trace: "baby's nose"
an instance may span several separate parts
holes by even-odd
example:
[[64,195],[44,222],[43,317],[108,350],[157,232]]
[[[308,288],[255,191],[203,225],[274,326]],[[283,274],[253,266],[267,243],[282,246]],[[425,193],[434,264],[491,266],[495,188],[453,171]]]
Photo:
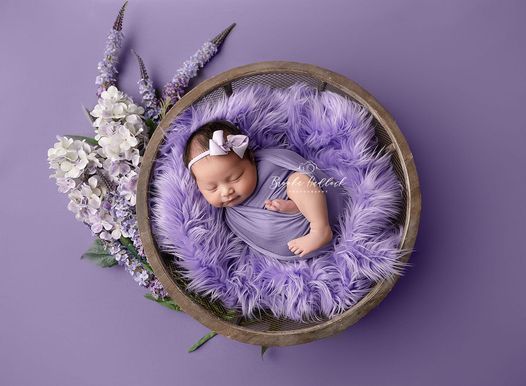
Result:
[[232,187],[224,187],[222,191],[222,196],[225,198],[229,197],[234,191]]

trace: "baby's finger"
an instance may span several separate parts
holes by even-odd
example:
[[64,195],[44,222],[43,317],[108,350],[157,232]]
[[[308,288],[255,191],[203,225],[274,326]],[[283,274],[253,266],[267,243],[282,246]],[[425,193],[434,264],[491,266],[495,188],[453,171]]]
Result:
[[279,209],[277,208],[273,205],[273,203],[270,204],[268,204],[267,203],[266,208],[270,210],[276,211]]

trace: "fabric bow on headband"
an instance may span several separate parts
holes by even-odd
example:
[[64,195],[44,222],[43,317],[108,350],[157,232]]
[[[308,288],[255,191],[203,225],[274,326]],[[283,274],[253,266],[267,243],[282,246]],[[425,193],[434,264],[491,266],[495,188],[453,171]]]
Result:
[[248,142],[249,138],[245,135],[227,135],[227,142],[224,141],[223,130],[215,130],[213,133],[213,138],[209,140],[209,150],[206,151],[193,158],[188,165],[189,170],[193,164],[208,155],[227,155],[231,149],[242,159],[248,146]]

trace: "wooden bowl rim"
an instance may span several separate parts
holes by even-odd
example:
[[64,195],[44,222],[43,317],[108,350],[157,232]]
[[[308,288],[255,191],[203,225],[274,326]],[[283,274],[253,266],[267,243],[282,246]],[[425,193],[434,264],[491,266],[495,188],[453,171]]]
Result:
[[[180,306],[183,311],[210,329],[226,337],[246,343],[267,346],[281,346],[301,344],[333,335],[344,330],[359,320],[380,303],[391,290],[399,278],[398,275],[377,283],[368,294],[352,307],[328,320],[315,325],[299,329],[282,331],[258,331],[231,323],[220,318],[194,301],[175,283],[163,261],[152,233],[148,201],[148,189],[155,160],[166,133],[172,121],[183,111],[204,96],[241,78],[264,74],[287,73],[311,77],[319,80],[364,105],[387,132],[399,157],[405,180],[407,197],[405,221],[401,249],[412,249],[415,243],[419,225],[421,206],[421,195],[418,176],[412,154],[406,140],[392,116],[372,95],[355,82],[337,73],[315,65],[305,63],[285,61],[263,61],[249,64],[230,69],[206,80],[199,84],[182,97],[170,110],[161,122],[150,140],[144,153],[139,175],[137,197],[137,215],[140,234],[146,256],[156,276],[160,281],[171,298]],[[402,262],[407,262],[412,253],[408,252],[400,258]]]

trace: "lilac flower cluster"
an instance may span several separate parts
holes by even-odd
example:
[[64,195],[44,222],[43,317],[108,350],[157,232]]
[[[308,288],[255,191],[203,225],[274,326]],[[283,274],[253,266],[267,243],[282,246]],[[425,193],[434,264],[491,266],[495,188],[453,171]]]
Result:
[[205,42],[199,50],[188,60],[184,62],[182,67],[178,70],[172,80],[163,87],[163,98],[166,99],[170,98],[173,103],[180,99],[184,93],[185,89],[188,85],[191,78],[195,77],[199,68],[201,68],[215,55],[218,50],[217,45],[211,42]]

